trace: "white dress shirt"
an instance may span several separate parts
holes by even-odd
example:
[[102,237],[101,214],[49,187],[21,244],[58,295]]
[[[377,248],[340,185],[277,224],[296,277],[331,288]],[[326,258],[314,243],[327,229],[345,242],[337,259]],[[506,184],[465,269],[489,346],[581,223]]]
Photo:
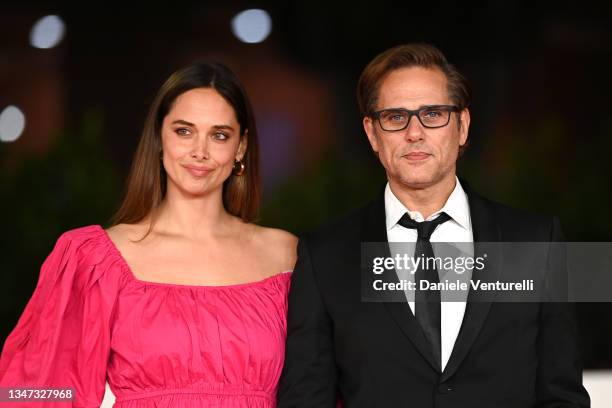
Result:
[[[420,222],[433,220],[442,212],[447,213],[452,219],[439,225],[431,235],[430,242],[442,242],[446,243],[465,242],[473,242],[473,234],[467,197],[457,178],[454,189],[443,207],[434,213],[425,220],[420,212],[407,209],[392,192],[388,182],[384,194],[387,232],[388,242],[416,242],[418,237],[417,230],[403,227],[397,223],[406,212],[415,221]],[[441,362],[443,371],[447,364],[462,324],[466,306],[466,302],[447,302],[441,301]],[[409,305],[413,314],[415,313],[415,301],[408,301]],[[471,251],[473,255],[473,245]]]

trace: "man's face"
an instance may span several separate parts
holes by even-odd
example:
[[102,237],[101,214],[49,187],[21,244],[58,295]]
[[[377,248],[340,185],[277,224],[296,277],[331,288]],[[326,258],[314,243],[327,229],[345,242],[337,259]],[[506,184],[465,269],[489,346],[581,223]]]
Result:
[[[440,183],[447,182],[455,177],[456,165],[459,147],[466,144],[470,119],[469,113],[467,109],[461,112],[453,112],[447,126],[432,129],[423,127],[416,116],[412,116],[406,129],[392,132],[383,130],[377,120],[367,117],[362,122],[373,150],[378,153],[379,158],[386,171],[389,182],[399,188],[420,189],[430,187]],[[395,70],[389,73],[383,80],[380,87],[376,111],[395,108],[414,110],[430,105],[452,105],[447,89],[447,80],[441,71],[435,68],[409,67]]]

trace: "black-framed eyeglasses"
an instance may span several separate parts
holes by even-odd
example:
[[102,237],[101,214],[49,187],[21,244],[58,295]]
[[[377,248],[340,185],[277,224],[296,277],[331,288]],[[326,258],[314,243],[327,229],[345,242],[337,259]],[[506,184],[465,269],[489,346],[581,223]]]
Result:
[[424,106],[417,110],[411,110],[400,108],[396,108],[386,109],[374,112],[371,117],[378,120],[381,127],[384,131],[400,131],[406,129],[413,115],[417,117],[422,126],[426,128],[439,128],[448,125],[451,116],[451,112],[459,112],[458,106],[448,105],[431,105]]

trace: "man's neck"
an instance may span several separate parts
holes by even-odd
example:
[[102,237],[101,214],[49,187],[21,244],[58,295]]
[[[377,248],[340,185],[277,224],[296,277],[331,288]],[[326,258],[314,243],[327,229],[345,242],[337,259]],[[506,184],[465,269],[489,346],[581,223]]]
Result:
[[421,188],[412,187],[389,180],[389,184],[392,192],[405,207],[411,211],[418,211],[426,219],[444,206],[454,189],[456,184],[456,178],[454,175],[433,185]]

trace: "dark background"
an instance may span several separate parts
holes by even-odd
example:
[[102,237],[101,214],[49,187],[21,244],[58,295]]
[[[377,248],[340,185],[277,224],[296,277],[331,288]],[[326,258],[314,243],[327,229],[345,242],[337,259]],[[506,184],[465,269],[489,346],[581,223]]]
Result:
[[[0,6],[0,111],[12,103],[26,114],[26,130],[16,142],[0,144],[0,342],[8,335],[34,289],[41,264],[62,231],[89,224],[107,224],[118,205],[129,166],[149,104],[169,73],[197,59],[217,59],[229,65],[243,81],[255,107],[261,141],[264,195],[261,223],[301,233],[367,202],[384,186],[384,175],[367,142],[355,102],[355,84],[362,69],[377,53],[400,43],[422,41],[437,45],[468,78],[473,88],[470,146],[459,165],[459,173],[485,196],[526,210],[560,215],[568,241],[611,241],[612,221],[608,211],[612,197],[612,117],[610,100],[612,64],[611,11],[587,2],[557,3],[502,1],[462,2],[396,2],[382,0],[367,2],[251,2],[175,2],[133,7],[96,3],[73,7],[7,4]],[[582,303],[578,307],[586,368],[612,368],[612,304]],[[262,8],[270,13],[273,25],[271,34],[262,44],[244,44],[231,33],[230,21],[235,14],[249,8]],[[66,24],[66,36],[57,47],[46,50],[32,48],[27,41],[32,26],[39,18],[56,13]]]

